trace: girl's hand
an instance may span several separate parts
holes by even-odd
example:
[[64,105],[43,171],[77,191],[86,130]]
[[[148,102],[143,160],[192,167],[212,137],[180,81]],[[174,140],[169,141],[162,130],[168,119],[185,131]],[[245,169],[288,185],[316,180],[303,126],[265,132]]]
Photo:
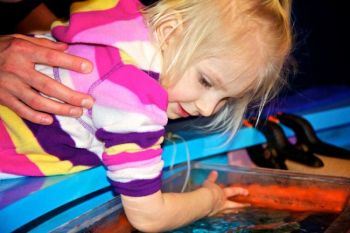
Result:
[[[22,117],[35,123],[44,124],[51,124],[53,120],[49,113],[68,116],[79,117],[83,111],[82,107],[87,108],[92,107],[93,101],[92,97],[72,90],[50,78],[35,70],[35,64],[42,64],[56,67],[60,67],[79,72],[86,73],[91,72],[92,66],[90,62],[84,59],[64,53],[67,45],[40,38],[29,37],[21,35],[0,36],[0,104],[8,107]],[[63,102],[59,102],[42,96],[38,92],[45,94],[47,96],[55,98]]]
[[212,202],[213,207],[211,211],[208,216],[211,216],[216,214],[220,212],[227,213],[233,212],[237,212],[237,209],[245,207],[250,206],[249,204],[230,201],[229,198],[234,196],[241,195],[248,195],[248,191],[245,189],[237,187],[225,187],[221,188],[218,184],[215,183],[218,177],[218,173],[216,171],[212,171],[209,175],[207,179],[203,184],[203,188],[208,188],[211,192],[213,196],[213,204]]

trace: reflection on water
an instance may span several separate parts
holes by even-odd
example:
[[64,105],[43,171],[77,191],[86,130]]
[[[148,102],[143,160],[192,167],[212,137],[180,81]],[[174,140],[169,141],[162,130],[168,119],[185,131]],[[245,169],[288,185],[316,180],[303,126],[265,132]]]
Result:
[[279,233],[287,233],[306,232],[319,233],[324,232],[337,216],[337,214],[330,214],[324,213],[320,214],[312,213],[291,212],[278,210],[273,210],[254,208],[246,208],[248,209],[241,210],[239,214],[227,214],[219,216],[204,218],[184,227],[171,231],[173,233],[185,233],[189,232],[200,233],[232,232],[247,233],[266,233],[270,232]]

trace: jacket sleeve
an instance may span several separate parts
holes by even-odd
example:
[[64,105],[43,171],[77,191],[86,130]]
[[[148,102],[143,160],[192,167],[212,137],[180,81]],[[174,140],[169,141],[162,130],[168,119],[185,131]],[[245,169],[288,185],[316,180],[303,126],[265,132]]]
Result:
[[[119,41],[128,41],[136,39],[138,40],[147,39],[149,34],[142,15],[140,12],[141,4],[138,0],[85,0],[72,3],[69,21],[55,21],[52,26],[51,29],[52,34],[56,40],[70,44],[95,44],[111,46],[115,46],[115,43]],[[139,30],[132,30],[135,28]]]
[[163,140],[164,128],[167,122],[166,110],[167,104],[167,96],[165,90],[154,80],[144,72],[131,65],[120,65],[106,75],[104,79],[94,87],[91,93],[95,99],[95,104],[91,112],[94,126],[97,128],[96,135],[98,139],[104,142],[105,148],[102,158],[103,162],[108,169],[107,174],[116,192],[129,196],[142,196],[149,195],[159,190],[161,186],[161,174],[163,166],[161,144]]

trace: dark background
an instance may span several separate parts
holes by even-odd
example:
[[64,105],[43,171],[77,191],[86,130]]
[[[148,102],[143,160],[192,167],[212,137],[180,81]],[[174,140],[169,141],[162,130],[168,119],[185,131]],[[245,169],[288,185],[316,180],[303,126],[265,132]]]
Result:
[[297,63],[297,72],[295,76],[290,78],[290,84],[294,89],[298,90],[314,86],[341,85],[350,85],[349,64],[349,36],[350,30],[348,9],[338,1],[326,0],[295,0],[293,3],[293,17],[295,38],[295,42],[293,55]]

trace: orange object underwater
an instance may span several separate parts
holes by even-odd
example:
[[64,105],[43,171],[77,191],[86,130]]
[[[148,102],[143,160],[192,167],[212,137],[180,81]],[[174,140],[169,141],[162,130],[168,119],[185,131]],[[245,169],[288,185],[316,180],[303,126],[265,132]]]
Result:
[[254,184],[235,184],[231,186],[246,188],[249,191],[249,195],[245,196],[236,196],[229,199],[237,202],[246,203],[250,203],[252,206],[257,207],[274,209],[294,211],[317,212],[325,212],[338,213],[342,211],[347,201],[349,193],[345,190],[339,189],[331,189],[321,188],[314,186],[305,187],[291,186],[266,185]]

